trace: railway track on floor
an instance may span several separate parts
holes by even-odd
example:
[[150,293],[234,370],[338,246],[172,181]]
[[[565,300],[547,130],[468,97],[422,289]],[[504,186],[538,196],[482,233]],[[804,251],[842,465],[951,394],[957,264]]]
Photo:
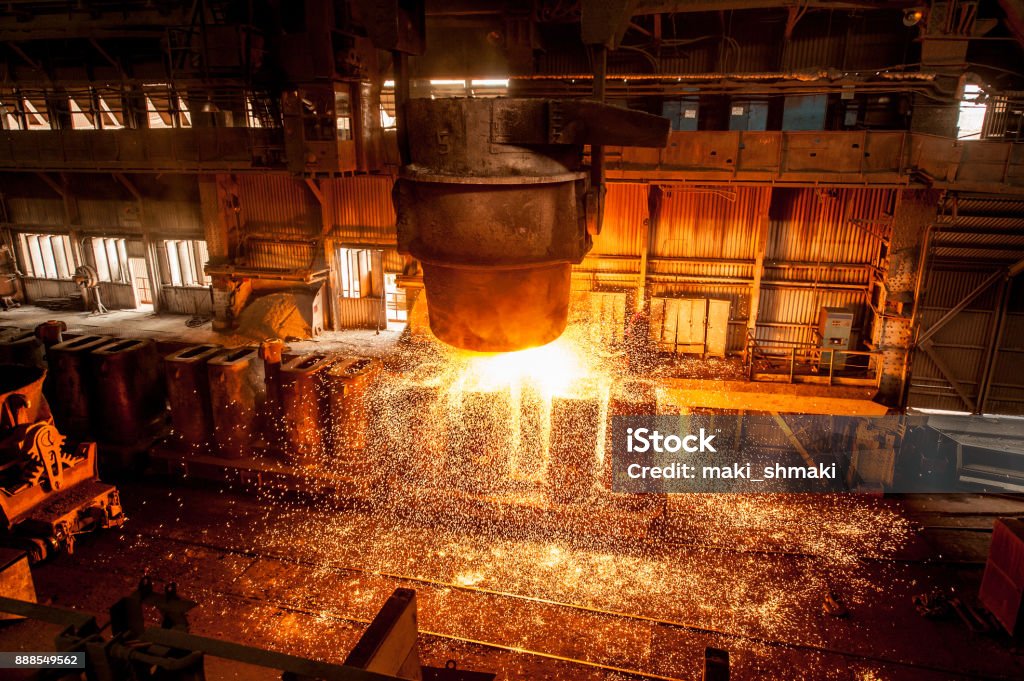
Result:
[[[137,536],[156,541],[170,541],[182,545],[256,559],[266,559],[321,571],[362,576],[394,581],[397,586],[417,586],[453,590],[524,603],[530,603],[617,620],[638,622],[665,629],[715,637],[756,645],[817,655],[832,656],[867,663],[994,681],[1011,681],[1017,677],[1009,675],[980,675],[975,672],[962,672],[935,665],[859,653],[818,645],[791,641],[704,626],[637,613],[630,613],[574,603],[416,576],[392,573],[364,568],[331,564],[301,559],[275,552],[261,552],[222,545],[211,542],[188,540],[147,532],[136,532]],[[456,635],[424,631],[429,635],[450,640],[570,662],[646,678],[679,681],[674,677],[662,676],[641,670],[632,670],[515,646],[460,637]],[[288,603],[252,598],[226,592],[215,592],[226,597],[248,600],[314,616],[323,616],[324,613],[303,609]],[[366,620],[335,613],[332,616],[355,623],[366,624]]]
[[[420,628],[418,633],[426,637],[530,656],[597,669],[637,678],[659,681],[688,681],[680,677],[661,675],[645,671],[601,663],[530,649],[431,631]],[[371,622],[365,619],[346,615],[332,611],[325,612],[312,610],[287,603],[243,596],[235,593],[213,590],[212,593],[228,599],[261,605],[269,605],[287,612],[352,624],[368,626]]]

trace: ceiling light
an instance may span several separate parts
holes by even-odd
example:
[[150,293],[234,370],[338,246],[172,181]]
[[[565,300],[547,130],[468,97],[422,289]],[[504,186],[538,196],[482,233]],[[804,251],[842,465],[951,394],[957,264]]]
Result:
[[924,11],[918,7],[905,10],[903,18],[903,24],[908,27],[916,26],[924,17]]

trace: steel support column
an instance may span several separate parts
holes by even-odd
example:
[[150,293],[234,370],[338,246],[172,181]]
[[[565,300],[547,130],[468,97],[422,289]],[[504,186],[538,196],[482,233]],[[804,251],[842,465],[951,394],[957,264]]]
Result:
[[892,231],[884,261],[884,277],[877,304],[873,327],[872,342],[874,349],[882,353],[880,372],[879,400],[888,406],[902,407],[905,401],[905,386],[908,381],[913,334],[914,312],[917,308],[917,296],[921,295],[918,284],[927,255],[924,248],[929,225],[935,222],[940,196],[936,190],[907,190],[900,191],[893,214]]
[[334,196],[333,187],[324,188],[316,179],[308,178],[304,181],[318,203],[321,222],[321,238],[325,265],[328,271],[327,287],[324,295],[329,318],[324,327],[336,331],[340,330],[338,302],[335,292],[339,290],[338,271],[338,265],[335,255],[335,242],[331,235],[333,228],[330,211],[326,203]]
[[646,228],[642,232],[642,241],[640,253],[640,259],[638,283],[637,311],[644,312],[648,297],[647,289],[650,258],[650,247],[660,219],[663,204],[664,192],[662,188],[656,185],[648,185],[648,208]]
[[963,38],[972,33],[974,21],[968,6],[972,3],[962,3],[951,0],[932,0],[921,41],[921,69],[939,73],[934,82],[940,94],[927,96],[918,94],[914,96],[911,120],[911,131],[956,138],[958,127],[960,98],[963,91],[969,41]]
[[1001,283],[1000,294],[997,298],[997,305],[993,318],[986,356],[982,368],[982,374],[979,383],[977,410],[979,414],[984,414],[996,370],[1000,348],[1005,330],[1005,325],[1012,291],[1013,279],[1009,278]]
[[[761,288],[764,272],[764,265],[770,225],[771,186],[765,189],[770,194],[763,202],[764,208],[762,214],[758,216],[757,231],[755,236],[754,249],[755,260],[753,265],[752,280],[750,285],[749,306],[747,320],[747,334],[752,338],[756,337],[756,328],[759,310]],[[749,343],[744,342],[744,361],[749,361],[748,353]]]
[[[240,243],[239,202],[236,183],[233,176],[228,174],[200,175],[199,182],[200,206],[201,217],[210,260],[208,264],[219,265],[230,264],[236,256]],[[213,276],[211,280],[213,295],[213,315],[212,328],[216,331],[227,331],[233,328],[235,317],[244,305],[249,291],[248,287],[225,276]]]

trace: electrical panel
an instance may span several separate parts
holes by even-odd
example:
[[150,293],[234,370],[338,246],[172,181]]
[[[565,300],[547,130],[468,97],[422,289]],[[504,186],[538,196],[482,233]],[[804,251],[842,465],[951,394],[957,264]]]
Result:
[[698,130],[699,109],[699,102],[695,99],[686,99],[677,101],[664,101],[661,115],[671,120],[671,129],[674,131],[694,131]]
[[823,368],[827,368],[831,365],[833,369],[844,369],[848,358],[847,353],[841,351],[850,350],[854,313],[846,308],[822,307],[819,314],[819,335],[821,339],[822,349],[819,365]]
[[754,131],[763,131],[767,129],[767,125],[769,106],[767,101],[733,100],[730,106],[729,130]]
[[824,130],[825,126],[828,101],[828,95],[795,95],[786,97],[784,103],[782,129],[788,131],[816,131]]

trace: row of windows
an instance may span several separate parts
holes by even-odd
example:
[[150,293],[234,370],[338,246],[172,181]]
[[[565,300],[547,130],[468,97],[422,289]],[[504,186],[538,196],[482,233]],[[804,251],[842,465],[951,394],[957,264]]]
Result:
[[[59,127],[81,130],[117,130],[126,127],[125,112],[118,101],[113,108],[107,100],[98,96],[86,102],[85,107],[75,98],[43,100],[8,95],[0,95],[0,128],[8,130],[50,130]],[[133,120],[145,120],[128,127],[144,126],[151,129],[192,128],[193,112],[183,97],[162,97],[141,95],[138,102],[139,109],[133,112]],[[200,103],[192,102],[201,115],[216,117],[220,125],[232,126],[263,127],[267,124],[267,118],[252,98],[244,97],[244,122],[230,110],[222,110],[212,98]],[[58,125],[51,119],[54,114],[66,121]]]
[[[133,94],[134,99],[125,99],[121,91],[105,89],[92,90],[66,97],[28,96],[16,91],[0,94],[0,127],[9,130],[49,130],[58,127],[87,130],[115,130],[125,127],[125,108],[131,101],[132,119],[146,120],[135,124],[153,129],[192,127],[193,114],[216,116],[221,121],[218,125],[256,127],[280,124],[273,121],[275,114],[265,109],[265,103],[244,93],[230,92],[209,93],[205,98],[199,93],[183,96],[174,91],[154,87]],[[410,83],[413,97],[491,97],[507,95],[508,79],[475,80],[455,79],[451,80],[415,80]],[[335,92],[333,115],[338,139],[352,139],[351,97],[347,91]],[[382,128],[395,129],[396,123],[394,81],[384,82],[380,95],[380,115]],[[306,117],[316,117],[318,111],[331,110],[323,103],[304,99]],[[230,110],[238,107],[244,101],[244,122]],[[51,119],[51,113],[64,122],[57,126]]]
[[[142,241],[117,237],[92,237],[83,240],[83,249],[88,251],[100,281],[129,284],[138,279],[146,279],[146,262]],[[71,279],[76,268],[71,241],[68,235],[21,233],[19,237],[20,261],[24,274],[31,277],[53,279]],[[160,279],[164,285],[179,286],[208,286],[209,278],[203,270],[209,256],[205,240],[165,240],[158,243]]]

